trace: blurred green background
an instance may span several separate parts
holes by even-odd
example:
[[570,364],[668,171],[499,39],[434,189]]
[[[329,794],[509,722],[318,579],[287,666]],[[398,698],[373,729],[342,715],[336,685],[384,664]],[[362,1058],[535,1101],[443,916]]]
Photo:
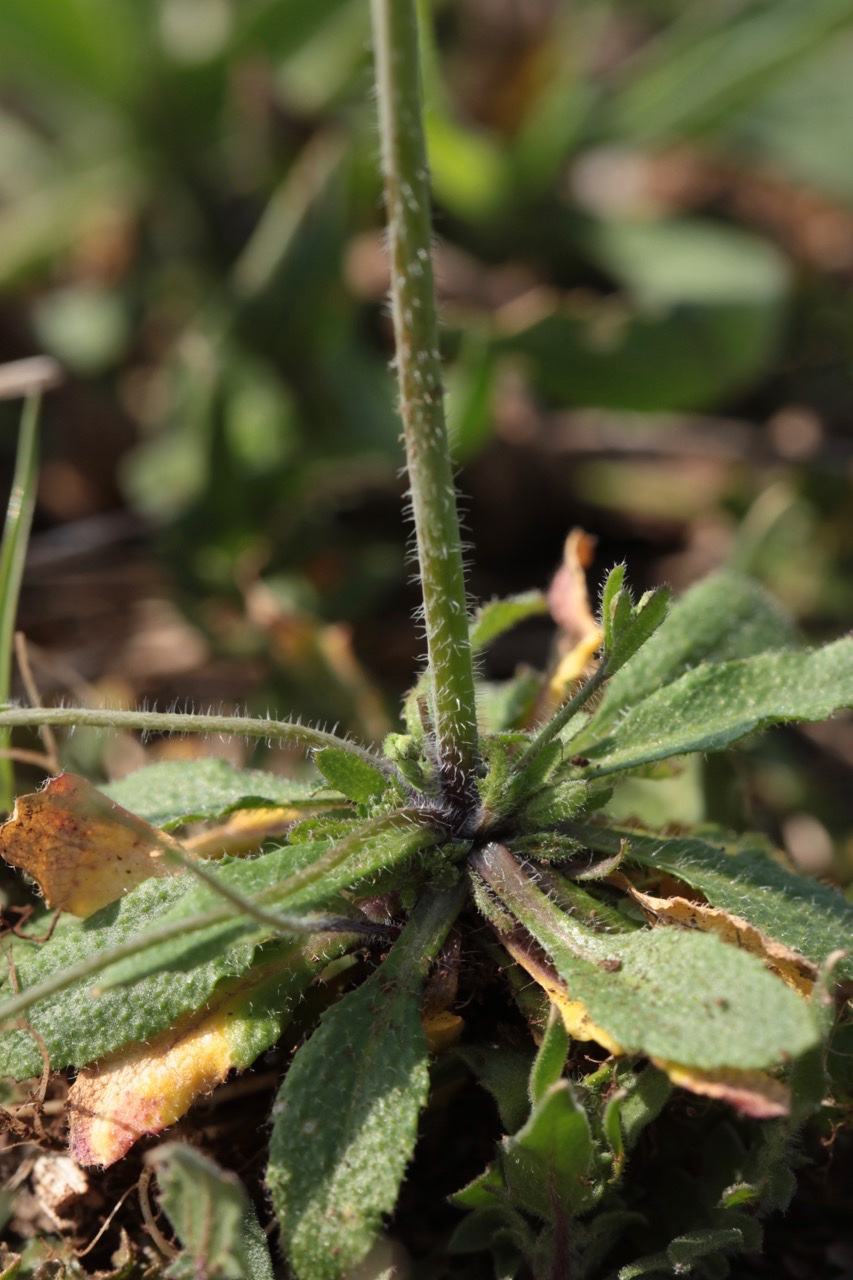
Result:
[[[39,508],[21,616],[43,696],[244,706],[331,720],[373,739],[383,735],[420,654],[400,503],[402,457],[395,414],[366,0],[2,0],[0,21],[0,360],[48,351],[66,366],[68,384],[47,403]],[[622,556],[637,588],[668,579],[678,590],[723,563],[757,576],[815,640],[839,633],[853,616],[853,297],[853,0],[439,0],[423,7],[429,144],[435,191],[436,271],[443,318],[449,413],[472,552],[473,598],[548,584],[569,527],[580,524],[599,539],[593,581]],[[771,831],[805,866],[851,874],[853,728],[843,720],[824,728],[785,732],[726,767],[747,786],[736,805],[731,777],[704,776],[672,816],[744,819]],[[547,656],[548,628],[532,626],[496,651],[492,674]],[[72,741],[72,763],[117,771],[134,761],[135,744],[104,746],[81,734]],[[3,406],[0,466],[10,474],[17,414]]]

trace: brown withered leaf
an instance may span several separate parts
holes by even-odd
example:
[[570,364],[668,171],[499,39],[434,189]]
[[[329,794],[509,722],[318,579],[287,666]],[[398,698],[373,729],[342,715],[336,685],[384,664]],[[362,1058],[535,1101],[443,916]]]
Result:
[[618,883],[642,908],[651,922],[668,924],[716,933],[722,940],[754,954],[801,996],[809,996],[819,973],[817,967],[798,952],[776,941],[742,918],[702,902],[698,902],[679,896],[658,897],[641,891],[620,871],[610,876],[611,883]]
[[172,875],[179,871],[162,857],[166,850],[182,848],[176,840],[110,800],[83,778],[65,772],[49,780],[41,791],[19,797],[11,817],[0,828],[0,856],[35,879],[48,905],[84,918],[115,900],[148,877]]
[[708,1071],[703,1071],[664,1060],[652,1059],[653,1063],[667,1074],[672,1083],[693,1093],[726,1102],[745,1115],[758,1119],[778,1118],[789,1114],[791,1097],[790,1090],[784,1083],[763,1071],[726,1068]]
[[591,563],[596,540],[580,529],[574,528],[568,536],[564,548],[563,563],[556,573],[548,592],[548,602],[551,613],[560,630],[558,646],[560,658],[556,669],[550,678],[548,692],[554,705],[562,701],[573,684],[586,673],[602,641],[602,633],[591,609],[585,572]]

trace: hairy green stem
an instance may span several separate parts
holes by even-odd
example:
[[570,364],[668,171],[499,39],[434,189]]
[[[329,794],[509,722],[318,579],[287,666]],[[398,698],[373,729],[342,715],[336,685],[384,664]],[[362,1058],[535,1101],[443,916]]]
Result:
[[592,677],[581,686],[570,700],[561,707],[557,712],[539,731],[515,763],[515,772],[521,774],[557,736],[607,679],[609,673],[606,661],[601,664]]
[[310,750],[332,747],[349,752],[388,774],[394,772],[391,765],[365,748],[323,730],[293,722],[240,716],[138,711],[97,708],[64,707],[42,708],[6,707],[0,711],[0,728],[50,726],[75,726],[184,734],[216,734],[258,738]]
[[430,186],[423,127],[416,9],[415,0],[372,0],[373,34],[391,263],[391,290],[401,411],[422,585],[429,666],[432,676],[437,765],[446,795],[464,805],[470,800],[478,757],[473,668],[468,629],[464,573],[455,487],[446,429],[431,252]]
[[382,973],[388,980],[399,979],[406,985],[420,984],[427,975],[434,959],[438,954],[467,898],[467,886],[463,878],[457,884],[445,889],[427,888],[418,900],[402,933],[383,963]]
[[383,934],[383,928],[373,924],[365,918],[361,920],[343,916],[300,916],[275,912],[262,906],[251,897],[236,890],[195,860],[182,853],[179,849],[164,850],[163,861],[181,868],[209,887],[218,896],[233,907],[237,913],[243,914],[275,932],[287,933],[350,932],[355,936],[359,934]]

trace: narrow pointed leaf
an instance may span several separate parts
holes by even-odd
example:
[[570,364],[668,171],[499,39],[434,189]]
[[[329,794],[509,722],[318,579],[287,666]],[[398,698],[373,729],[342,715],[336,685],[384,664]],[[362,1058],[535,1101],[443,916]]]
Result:
[[415,1141],[419,1113],[427,1098],[428,1081],[426,1043],[419,1012],[420,988],[431,958],[437,953],[462,901],[458,889],[424,901],[378,971],[325,1014],[318,1029],[292,1062],[274,1107],[268,1181],[291,1268],[300,1280],[337,1280],[366,1256],[386,1214],[392,1211]]
[[[755,928],[820,967],[832,952],[849,949],[853,931],[853,906],[834,888],[790,871],[761,848],[744,841],[732,844],[721,831],[671,838],[647,832],[585,824],[569,826],[571,834],[589,848],[610,855],[624,848],[626,862],[673,875],[702,894],[710,905],[744,918]],[[841,957],[836,968],[839,975],[853,979],[853,956]]]
[[770,596],[756,583],[740,575],[728,572],[712,576],[690,590],[672,606],[665,620],[639,653],[609,681],[595,720],[596,735],[618,720],[622,712],[703,662],[718,663],[794,646],[795,637],[790,623]]
[[564,1023],[556,1008],[552,1006],[540,1046],[530,1073],[529,1084],[530,1101],[534,1105],[540,1103],[549,1089],[560,1080],[565,1067],[569,1046],[569,1040]]
[[669,607],[670,593],[668,588],[660,587],[643,597],[636,608],[631,611],[630,621],[621,628],[621,633],[614,636],[613,644],[607,659],[608,672],[615,674],[648,642],[664,621]]
[[623,563],[617,565],[609,572],[601,597],[601,613],[604,651],[607,655],[611,650],[615,640],[621,633],[623,627],[630,617],[631,599],[627,590],[623,590],[626,567]]
[[717,665],[701,666],[648,696],[634,708],[624,713],[616,729],[604,736],[597,720],[582,734],[576,745],[591,762],[590,774],[597,776],[690,752],[719,750],[761,728],[787,721],[821,721],[841,709],[853,706],[853,638],[843,638],[821,649],[805,652],[777,652]]

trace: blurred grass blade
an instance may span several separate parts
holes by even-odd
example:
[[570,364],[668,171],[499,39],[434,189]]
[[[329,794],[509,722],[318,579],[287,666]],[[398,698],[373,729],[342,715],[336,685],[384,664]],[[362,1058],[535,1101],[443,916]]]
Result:
[[[58,366],[48,358],[11,363],[0,370],[0,398],[25,396],[13,479],[0,550],[0,705],[9,702],[14,636],[18,602],[35,502],[38,459],[38,423],[42,391],[57,383],[59,376]],[[9,758],[0,758],[0,808],[11,809],[14,796],[13,769]],[[0,728],[0,748],[7,748],[10,740],[10,730]]]
[[813,0],[809,5],[797,0],[776,0],[769,4],[686,6],[684,14],[637,59],[637,70],[617,96],[610,109],[610,128],[615,136],[646,142],[686,137],[720,129],[849,26],[853,13],[851,0]]

